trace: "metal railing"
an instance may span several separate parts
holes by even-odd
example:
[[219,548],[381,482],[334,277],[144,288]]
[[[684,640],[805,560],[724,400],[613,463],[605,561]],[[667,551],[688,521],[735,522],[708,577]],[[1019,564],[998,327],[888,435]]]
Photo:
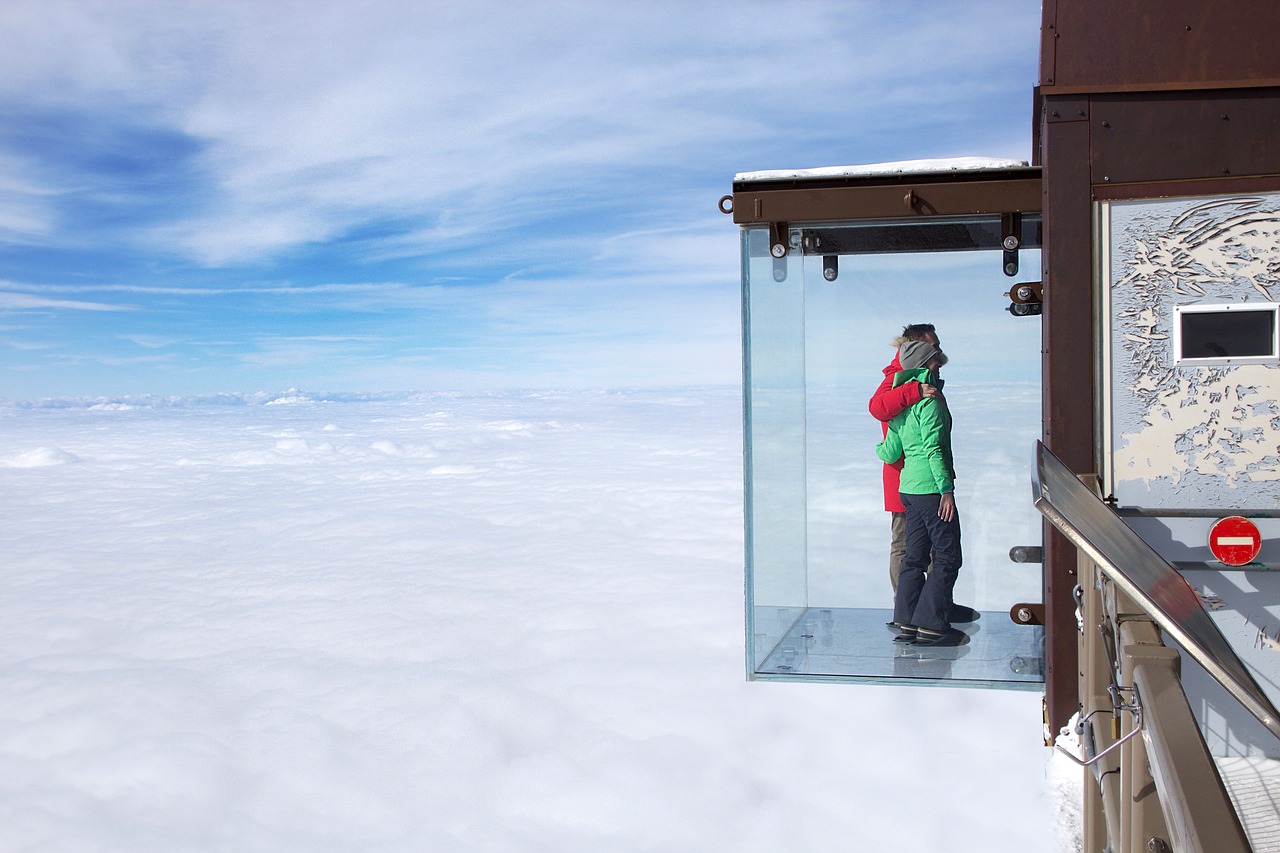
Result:
[[1079,694],[1081,698],[1079,732],[1085,757],[1074,759],[1085,767],[1084,844],[1085,853],[1249,853],[1252,849],[1206,746],[1181,685],[1179,652],[1163,644],[1158,626],[1083,553],[1079,556],[1080,652]]

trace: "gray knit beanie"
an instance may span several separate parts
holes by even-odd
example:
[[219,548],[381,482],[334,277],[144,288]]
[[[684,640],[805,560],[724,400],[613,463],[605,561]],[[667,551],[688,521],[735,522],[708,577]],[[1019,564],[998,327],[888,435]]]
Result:
[[923,367],[939,354],[939,350],[927,342],[923,341],[907,341],[900,346],[899,353],[899,362],[904,370],[908,370]]

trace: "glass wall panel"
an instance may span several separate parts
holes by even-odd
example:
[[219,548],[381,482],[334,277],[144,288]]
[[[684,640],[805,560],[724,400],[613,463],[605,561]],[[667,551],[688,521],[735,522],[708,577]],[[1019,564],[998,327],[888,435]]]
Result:
[[804,287],[801,256],[794,253],[779,261],[770,255],[767,228],[743,231],[744,311],[744,366],[747,389],[745,415],[748,435],[746,467],[748,590],[748,620],[752,667],[759,667],[794,626],[807,607],[807,572],[805,460]]
[[[1040,565],[1010,562],[1010,547],[1041,544],[1041,521],[1031,502],[1032,452],[1040,431],[1040,319],[1010,315],[1005,294],[1016,281],[1034,280],[1039,251],[1023,249],[1020,262],[1032,275],[1009,279],[1002,274],[999,249],[824,255],[797,230],[791,236],[796,249],[780,262],[769,256],[767,228],[743,231],[746,380],[749,665],[752,677],[867,680],[910,679],[917,682],[1038,688],[1043,679],[1043,630],[1014,624],[1008,614],[1012,605],[1042,600]],[[956,487],[964,554],[954,600],[982,612],[977,622],[954,625],[969,634],[967,644],[943,650],[896,644],[885,623],[892,619],[893,593],[889,575],[890,517],[884,506],[882,466],[874,452],[882,430],[866,406],[895,353],[893,339],[910,323],[934,323],[950,362],[941,372],[954,424]],[[864,247],[877,242],[833,227],[823,229],[823,246]],[[893,243],[915,246],[922,238],[909,234]]]

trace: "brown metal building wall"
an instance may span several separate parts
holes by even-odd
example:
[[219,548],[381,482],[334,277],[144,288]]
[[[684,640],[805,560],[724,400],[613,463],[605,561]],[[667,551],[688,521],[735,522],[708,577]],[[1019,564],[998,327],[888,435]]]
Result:
[[[1043,360],[1043,415],[1045,444],[1076,473],[1094,471],[1094,404],[1091,378],[1094,364],[1090,187],[1087,152],[1090,144],[1086,101],[1074,98],[1072,104],[1051,104],[1046,98],[1045,113],[1057,112],[1060,120],[1041,129],[1044,233],[1042,255],[1045,308],[1042,322]],[[1072,593],[1076,583],[1076,548],[1046,523],[1045,583],[1046,659],[1046,707],[1051,734],[1061,730],[1078,708],[1075,601]],[[1076,106],[1082,103],[1086,116],[1078,117]],[[1057,183],[1051,191],[1048,178],[1052,174]]]
[[[1048,447],[1078,474],[1097,471],[1100,439],[1095,418],[1096,370],[1093,208],[1095,200],[1276,190],[1280,185],[1280,5],[1270,0],[1164,0],[1158,3],[1117,3],[1113,0],[1044,0],[1037,157],[1043,168],[1044,215],[1043,276],[1044,439]],[[1075,603],[1076,550],[1053,531],[1046,540],[1045,584],[1047,636],[1046,706],[1051,733],[1063,727],[1078,707]]]
[[1280,67],[1276,59],[1276,40],[1280,30],[1280,5],[1271,0],[1043,0],[1040,86],[1046,94],[1093,93],[1112,91],[1148,92],[1194,88],[1235,88],[1280,85]]

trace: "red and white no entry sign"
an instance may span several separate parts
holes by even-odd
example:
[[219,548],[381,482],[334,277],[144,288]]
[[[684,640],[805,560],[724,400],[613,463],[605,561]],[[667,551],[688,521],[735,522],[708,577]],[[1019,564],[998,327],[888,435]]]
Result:
[[1256,525],[1248,519],[1238,516],[1222,518],[1214,523],[1209,532],[1209,545],[1213,556],[1226,565],[1239,566],[1249,563],[1255,559],[1261,549],[1261,535]]

